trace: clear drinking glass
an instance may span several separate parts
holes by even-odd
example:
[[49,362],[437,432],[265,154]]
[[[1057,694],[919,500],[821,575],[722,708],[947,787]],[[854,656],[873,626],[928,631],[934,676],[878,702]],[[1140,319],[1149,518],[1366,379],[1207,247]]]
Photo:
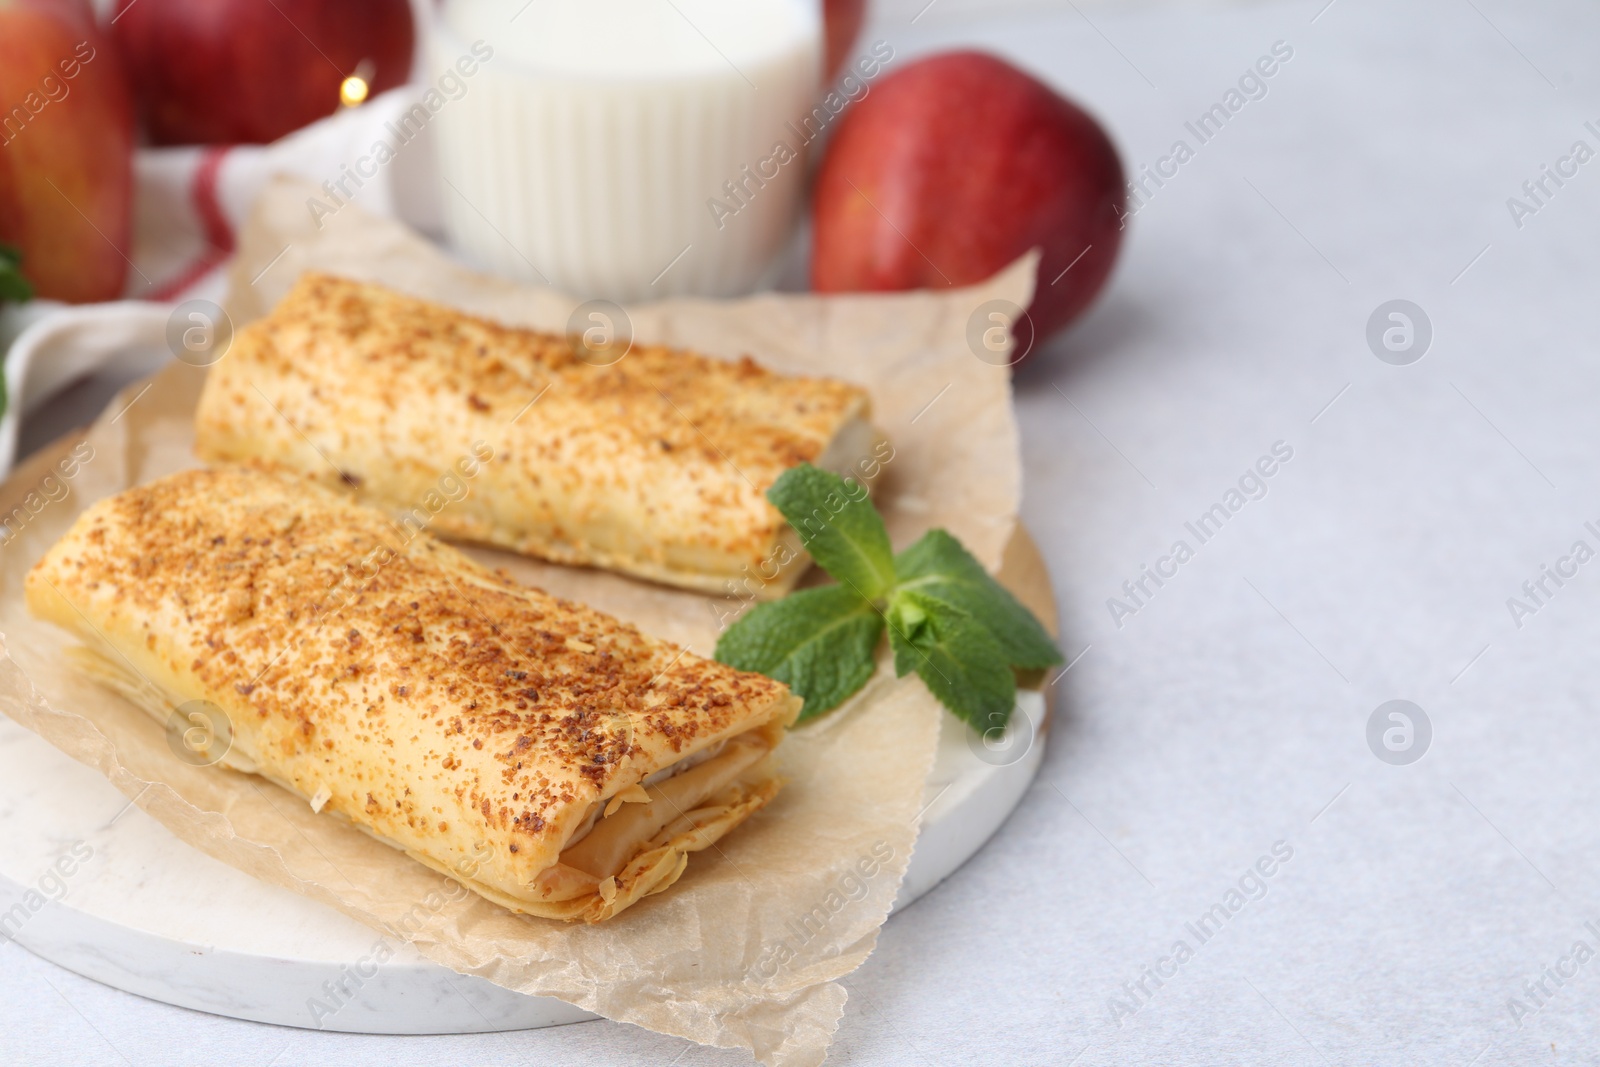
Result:
[[515,278],[545,282],[579,297],[637,301],[682,294],[725,296],[759,288],[795,229],[804,187],[809,114],[820,87],[822,26],[817,0],[532,0],[524,6],[505,0],[446,0],[430,29],[429,58],[438,95],[423,99],[436,135],[445,231],[455,247],[490,270]]

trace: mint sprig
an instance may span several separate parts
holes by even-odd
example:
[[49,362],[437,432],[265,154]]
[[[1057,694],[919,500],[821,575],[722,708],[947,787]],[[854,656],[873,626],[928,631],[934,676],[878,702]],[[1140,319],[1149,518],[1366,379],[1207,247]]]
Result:
[[[778,679],[805,698],[804,714],[807,718],[835,707],[865,684],[874,671],[874,653],[884,630],[884,618],[870,602],[842,584],[796,592],[780,601],[764,604],[734,624],[720,639],[715,653],[721,662]],[[760,624],[748,624],[759,614]]]
[[[20,248],[0,242],[0,306],[9,301],[21,303],[30,300],[34,294],[33,287],[21,272],[20,267],[22,256]],[[4,414],[9,404],[3,368],[3,361],[7,348],[0,344],[0,417]]]
[[1015,677],[1000,644],[973,615],[910,592],[901,592],[890,605],[890,639],[898,677],[915,670],[939,701],[981,732],[1006,725],[1015,701]]
[[735,668],[760,672],[785,683],[805,700],[801,722],[833,709],[862,687],[875,671],[875,650],[887,628],[898,677],[915,671],[941,703],[980,732],[1007,724],[1015,702],[1015,669],[1035,669],[1061,662],[1062,657],[1042,625],[948,531],[933,529],[897,556],[892,551],[884,523],[862,486],[807,464],[786,471],[766,494],[800,536],[804,548],[839,584],[798,592],[781,600],[758,605],[722,634],[715,658]]
[[6,301],[25,302],[32,298],[34,290],[20,270],[21,260],[21,251],[14,246],[0,243],[0,304]]
[[846,483],[841,477],[808,464],[786,470],[767,492],[767,497],[797,531],[807,552],[827,573],[868,600],[880,599],[896,581],[895,560],[884,524],[860,482]]
[[1037,669],[1061,662],[1061,655],[1044,627],[1012,594],[991,577],[984,567],[947,530],[933,529],[895,558],[894,564],[901,591],[964,612],[974,617],[1000,645],[1007,664],[1024,669]]

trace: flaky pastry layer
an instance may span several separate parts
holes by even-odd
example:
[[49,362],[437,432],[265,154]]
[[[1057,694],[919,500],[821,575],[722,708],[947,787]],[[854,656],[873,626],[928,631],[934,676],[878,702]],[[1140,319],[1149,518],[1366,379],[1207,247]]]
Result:
[[[803,570],[807,559],[765,492],[784,470],[807,461],[861,477],[881,445],[870,426],[866,391],[840,381],[779,375],[746,358],[734,363],[667,347],[637,344],[625,353],[587,348],[581,340],[500,325],[369,284],[311,272],[266,317],[241,329],[208,377],[196,415],[196,451],[208,462],[256,462],[308,477],[398,515],[426,512],[439,536],[488,543],[565,564],[592,565],[710,593],[762,573],[753,587],[762,598],[785,594]],[[468,494],[435,514],[424,506],[458,462],[476,460]]]
[[555,918],[598,922],[675,882],[691,852],[707,847],[769,801],[778,788],[771,754],[800,705],[783,684],[700,658],[597,611],[523,586],[338,494],[247,468],[183,472],[114,496],[91,507],[29,573],[25,590],[30,610],[80,636],[84,669],[163,719],[201,706],[219,709],[227,725],[199,758],[266,777],[510,909]]

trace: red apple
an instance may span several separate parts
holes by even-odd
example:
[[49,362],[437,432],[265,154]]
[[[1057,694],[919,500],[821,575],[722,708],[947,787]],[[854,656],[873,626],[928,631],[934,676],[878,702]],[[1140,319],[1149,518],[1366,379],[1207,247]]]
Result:
[[864,22],[866,0],[824,0],[825,73],[827,82],[832,81],[851,52]]
[[122,69],[114,49],[98,30],[87,0],[0,0],[0,107],[7,109],[0,116],[0,243],[18,246],[22,254],[21,270],[39,296],[77,303],[113,299],[122,294],[131,249],[133,113]]
[[994,56],[963,50],[924,58],[885,78],[845,114],[820,169],[814,194],[813,287],[819,291],[878,291],[970,285],[987,278],[1035,246],[1044,251],[1029,312],[1038,340],[1067,325],[1090,304],[1109,276],[1120,242],[1124,192],[1123,168],[1109,137],[1093,118],[1035,78]]
[[156,144],[221,143],[267,143],[338,110],[343,79],[361,71],[373,95],[406,82],[412,61],[414,30],[409,0],[119,0],[112,28],[127,60],[148,134]]

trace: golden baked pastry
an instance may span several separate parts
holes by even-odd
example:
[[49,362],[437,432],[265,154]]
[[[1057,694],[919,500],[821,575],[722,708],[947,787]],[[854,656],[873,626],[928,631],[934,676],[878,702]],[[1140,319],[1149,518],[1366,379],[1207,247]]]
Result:
[[[841,381],[779,375],[746,358],[735,363],[664,347],[638,345],[611,365],[594,365],[581,339],[511,328],[368,284],[310,272],[267,317],[240,329],[225,356],[210,371],[196,415],[196,450],[208,463],[250,461],[309,476],[396,515],[418,515],[443,537],[493,544],[564,564],[591,565],[701,591],[776,598],[790,589],[806,563],[797,538],[763,494],[786,469],[807,462],[862,478],[884,446],[871,430],[867,393]],[[485,462],[466,497],[438,510],[421,506],[454,461],[475,454]]]
[[779,789],[771,754],[801,704],[782,683],[698,657],[599,612],[498,576],[430,537],[315,485],[238,467],[176,474],[95,503],[29,573],[24,590],[30,611],[77,634],[87,647],[82,660],[95,675],[162,719],[206,701],[225,723],[196,747],[199,759],[262,775],[511,910],[567,920],[601,921],[677,880],[691,852],[708,847],[768,802]]

